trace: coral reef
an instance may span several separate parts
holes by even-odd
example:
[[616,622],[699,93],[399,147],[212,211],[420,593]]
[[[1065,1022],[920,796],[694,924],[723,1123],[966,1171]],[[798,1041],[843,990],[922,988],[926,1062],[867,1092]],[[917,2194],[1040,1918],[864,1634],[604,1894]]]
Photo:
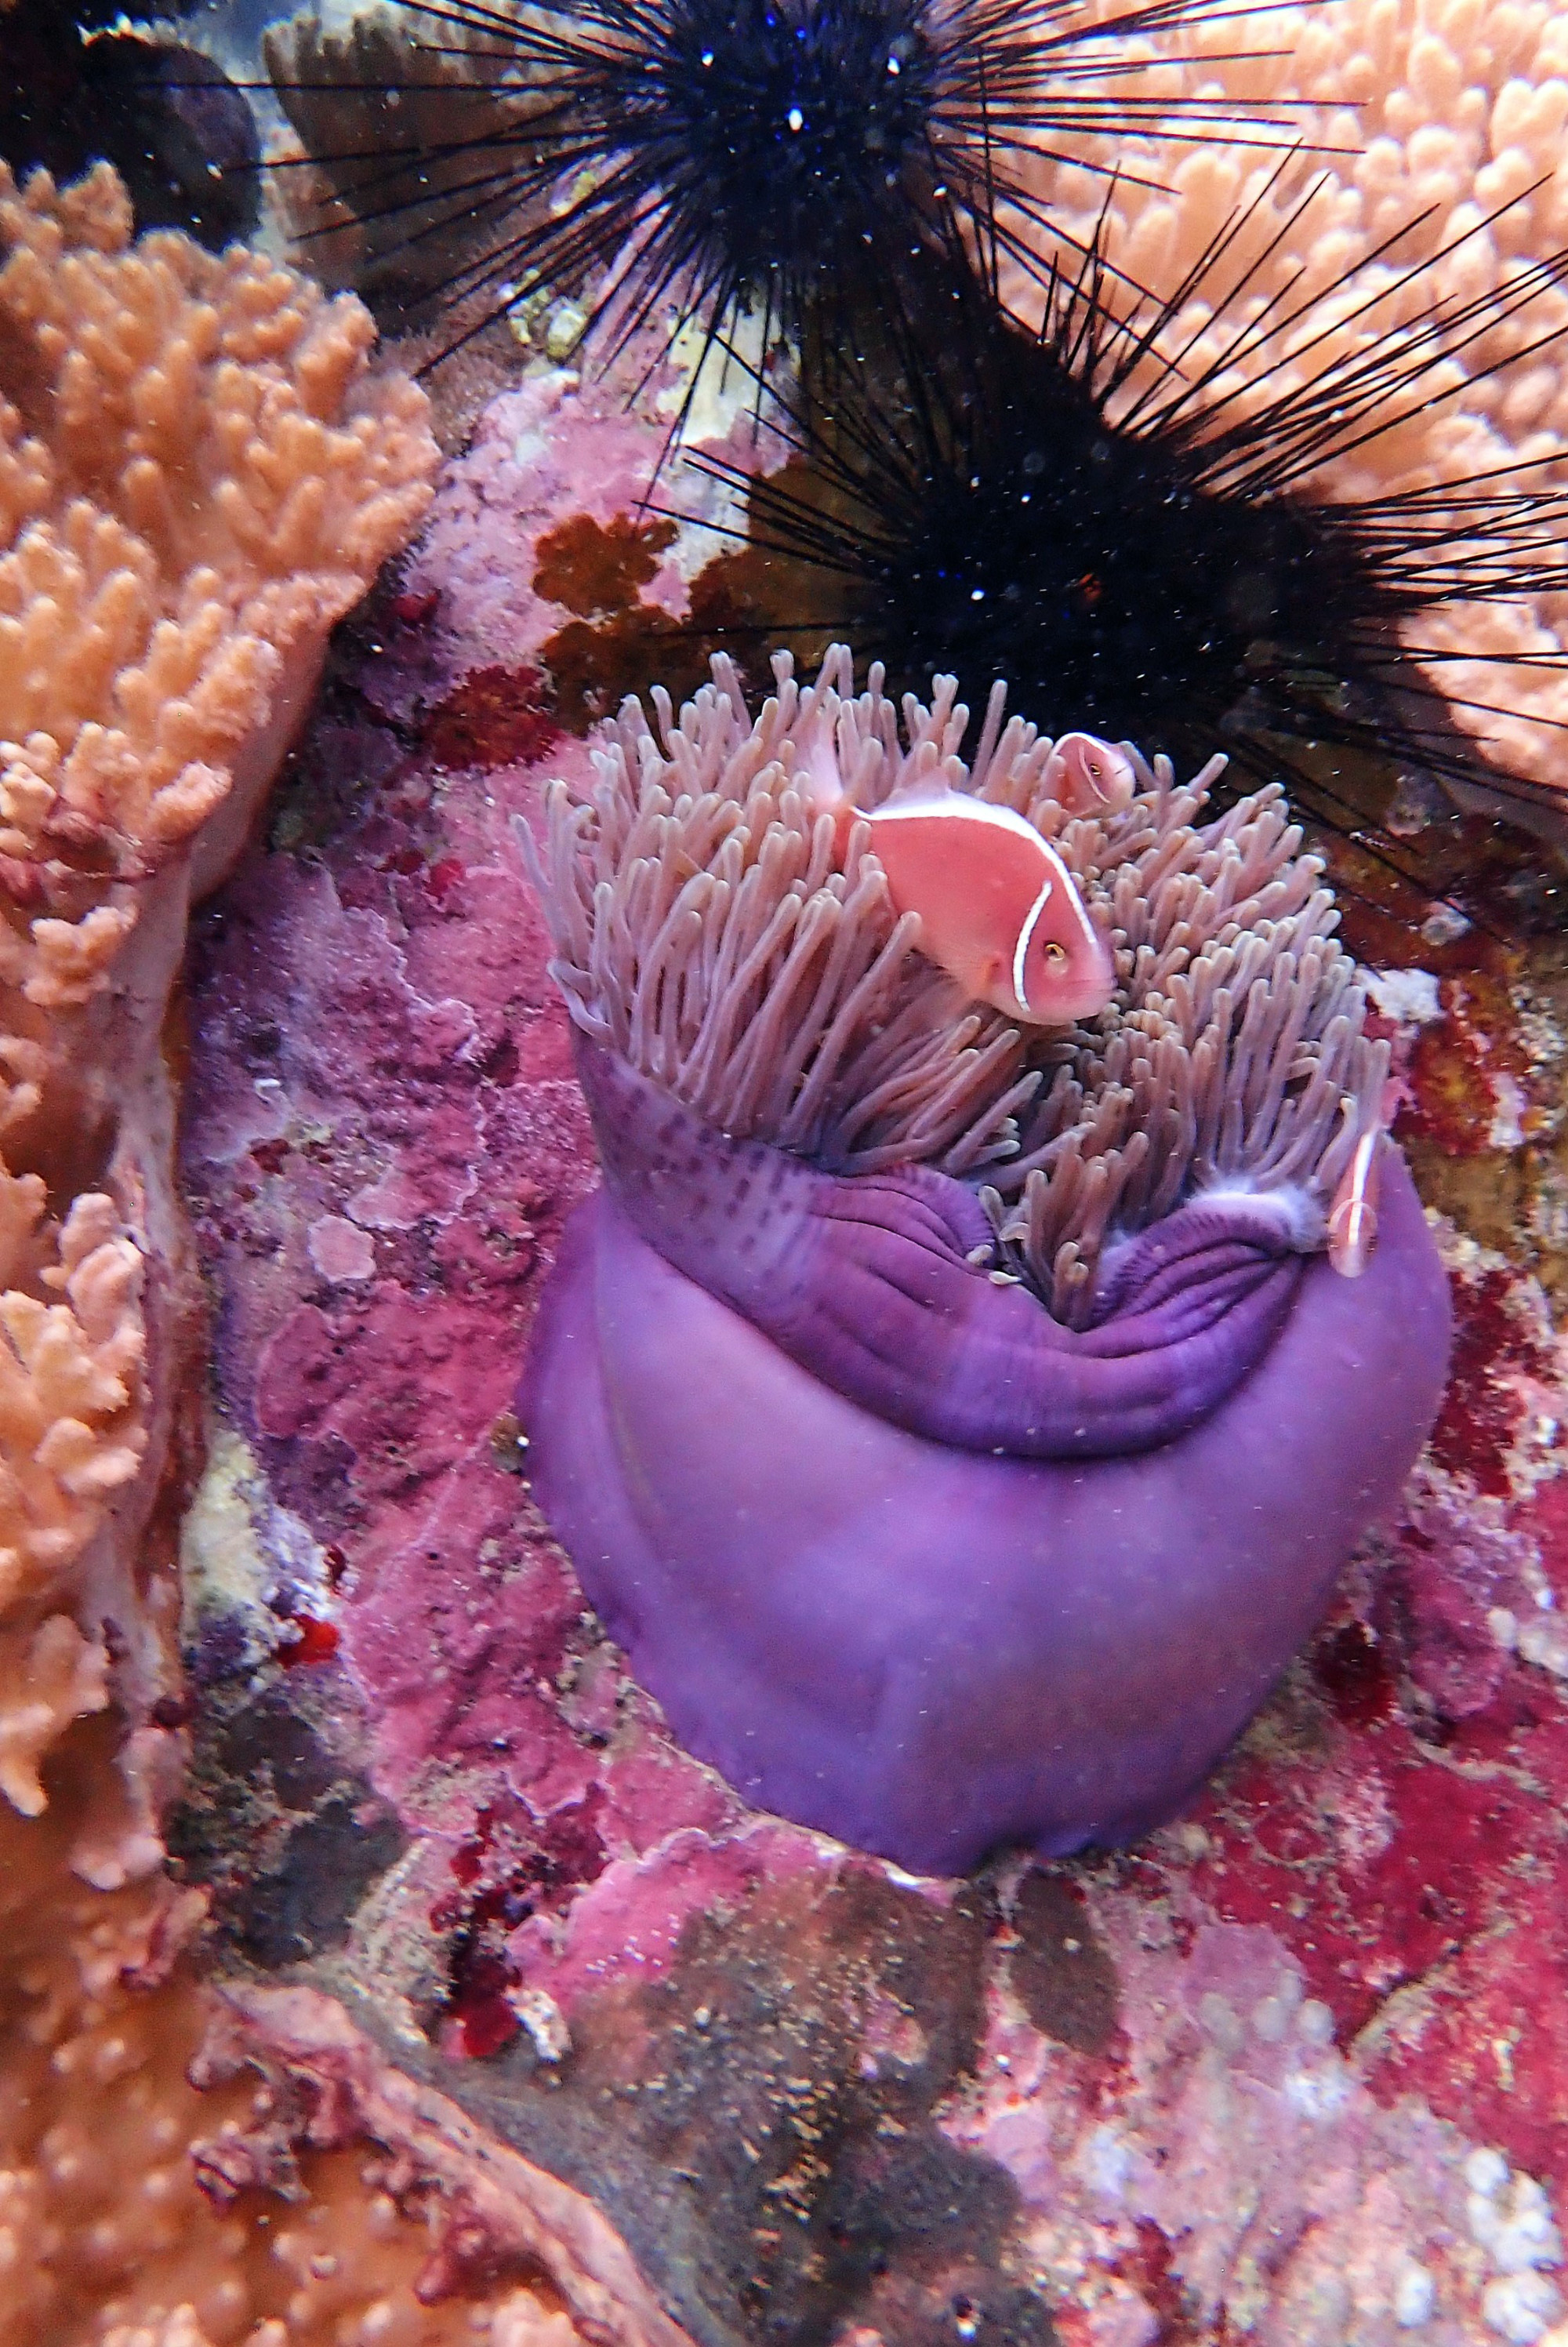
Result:
[[970,1884],[913,1883],[755,1813],[678,1749],[609,1645],[529,1501],[510,1398],[516,1360],[566,1218],[593,1181],[588,1124],[511,815],[538,821],[548,775],[592,794],[589,755],[557,731],[591,658],[620,685],[677,644],[702,550],[638,512],[661,427],[553,373],[497,401],[444,485],[394,612],[343,653],[271,835],[199,925],[188,1181],[203,1256],[221,1296],[217,1432],[191,1528],[194,1770],[174,1841],[186,1879],[207,1884],[244,2045],[298,2092],[341,2078],[342,2012],[376,2049],[358,2078],[394,2099],[424,2084],[469,2114],[476,2160],[497,2137],[598,2203],[673,2317],[707,2341],[952,2337],[1110,2347],[1251,2337],[1269,2347],[1473,2347],[1559,2324],[1555,2226],[1568,2185],[1559,1808],[1568,1788],[1568,1718],[1554,1628],[1568,1600],[1562,1349],[1542,1296],[1568,1260],[1558,1195],[1568,974],[1543,874],[1473,817],[1440,827],[1441,855],[1488,868],[1485,923],[1413,931],[1352,900],[1346,914],[1417,1166],[1450,1183],[1439,1230],[1456,1296],[1460,1373],[1395,1528],[1356,1559],[1329,1619],[1190,1817],[1121,1859],[988,1868]]
[[171,231],[132,241],[129,204],[108,166],[63,191],[39,173],[22,192],[0,165],[0,1637],[5,1794],[24,1809],[42,1805],[38,1763],[65,1723],[116,1697],[127,1719],[128,1819],[79,1860],[106,1883],[157,1861],[156,1809],[176,1756],[154,1708],[176,1686],[169,1592],[141,1553],[190,1369],[195,1299],[170,1172],[175,1095],[164,1028],[191,902],[230,865],[311,698],[329,633],[423,513],[435,462],[421,393],[366,366],[374,331],[363,309],[237,247],[220,260]]
[[[1403,429],[1331,458],[1313,487],[1331,497],[1385,497],[1489,477],[1526,464],[1522,489],[1561,483],[1568,410],[1568,300],[1557,259],[1568,242],[1561,157],[1565,55],[1561,15],[1543,0],[1491,12],[1464,0],[1337,0],[1150,36],[1147,87],[1175,98],[1198,88],[1300,111],[1301,155],[1293,171],[1244,149],[1137,136],[1118,146],[1119,174],[1107,194],[1104,140],[1055,140],[1030,184],[1080,241],[1100,232],[1107,261],[1163,302],[1176,296],[1217,239],[1237,230],[1226,263],[1232,299],[1182,302],[1149,355],[1151,367],[1173,359],[1195,380],[1214,368],[1212,399],[1229,418],[1263,411],[1343,354],[1365,353],[1421,315],[1451,315],[1462,327],[1437,396],[1416,406]],[[1565,614],[1561,591],[1420,617],[1409,641],[1494,768],[1555,792],[1563,789],[1560,728],[1568,711],[1562,665]],[[1040,298],[1027,273],[1012,271],[1009,290],[1025,310]]]
[[37,1175],[0,1175],[6,1225],[0,1260],[0,1317],[8,1342],[0,1353],[0,1503],[9,1541],[0,1553],[5,1696],[0,1700],[0,1789],[17,1809],[34,1815],[45,1806],[38,1761],[68,1721],[107,1704],[108,1652],[60,1613],[37,1621],[26,1601],[60,1582],[92,1538],[109,1496],[136,1478],[147,1444],[141,1252],[121,1228],[113,1197],[91,1191],[77,1196],[62,1228],[46,1236],[46,1186]]
[[[5,867],[11,945],[0,1455],[26,1496],[28,1542],[3,1583],[34,1592],[4,1629],[5,1788],[42,1817],[1,1812],[0,2337],[7,2347],[569,2347],[571,2337],[887,2342],[958,2337],[1076,2347],[1553,2344],[1564,2327],[1559,2227],[1568,2187],[1561,1811],[1568,1792],[1564,1358],[1549,1304],[1568,1295],[1568,980],[1550,878],[1480,823],[1422,815],[1434,896],[1465,879],[1476,925],[1433,903],[1425,934],[1352,902],[1350,946],[1372,969],[1367,1031],[1391,1047],[1399,1133],[1431,1206],[1458,1304],[1457,1377],[1396,1524],[1353,1563],[1332,1614],[1190,1817],[1118,1860],[988,1866],[970,1884],[914,1883],[753,1812],[679,1749],[607,1642],[530,1502],[510,1399],[516,1359],[568,1214],[593,1179],[588,1124],[510,816],[538,822],[547,773],[592,793],[587,755],[560,737],[678,662],[691,690],[742,580],[641,501],[663,422],[543,370],[486,417],[401,588],[348,640],[271,833],[200,923],[185,1177],[220,1312],[215,1416],[184,1542],[183,1685],[175,1679],[166,1511],[126,1571],[159,1473],[184,1497],[190,1287],[166,1168],[172,1084],[187,1040],[163,1011],[188,897],[234,853],[260,788],[238,743],[225,799],[185,842],[63,822]],[[172,1881],[86,1892],[153,1860],[151,1795],[190,1740]],[[1419,149],[1439,154],[1449,57],[1482,36],[1472,15],[1424,18],[1435,76]],[[101,912],[135,915],[107,968],[58,937]],[[222,2004],[192,1984],[178,1952],[207,1903]],[[125,805],[145,812],[158,735],[99,700],[140,761]],[[1485,136],[1460,104],[1460,183]],[[1485,30],[1500,45],[1536,24],[1526,7]],[[292,344],[263,409],[289,409]],[[128,1813],[114,1751],[149,1797]]]

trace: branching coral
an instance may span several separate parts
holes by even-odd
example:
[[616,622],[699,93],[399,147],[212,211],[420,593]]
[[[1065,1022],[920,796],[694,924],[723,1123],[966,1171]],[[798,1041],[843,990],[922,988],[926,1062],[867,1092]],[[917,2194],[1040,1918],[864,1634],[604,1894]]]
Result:
[[74,1720],[107,1706],[109,1657],[104,1645],[86,1639],[67,1614],[51,1614],[36,1629],[0,1633],[0,1791],[24,1815],[38,1815],[46,1805],[39,1770],[42,1758]]
[[146,2324],[114,2326],[105,2336],[104,2347],[211,2347],[211,2342],[199,2322],[193,2307],[188,2304],[176,2308],[170,2314]]
[[[1399,236],[1402,253],[1431,255],[1480,219],[1504,207],[1471,272],[1501,260],[1550,252],[1568,239],[1568,193],[1561,171],[1568,45],[1561,13],[1546,0],[1522,0],[1501,10],[1465,0],[1335,0],[1245,17],[1216,17],[1144,42],[1149,68],[1141,91],[1173,99],[1199,86],[1267,108],[1305,106],[1302,143],[1342,190],[1335,245],[1324,246],[1322,220],[1286,260],[1308,257],[1321,283],[1389,237]],[[1155,278],[1200,248],[1203,210],[1212,229],[1229,210],[1255,165],[1245,151],[1215,142],[1184,158],[1174,141],[1136,137],[1121,142],[1129,167],[1119,177],[1112,211]],[[1098,210],[1104,178],[1090,169],[1102,153],[1084,138],[1057,140],[1049,166],[1081,220]],[[1158,178],[1143,168],[1155,157],[1165,168]],[[1108,0],[1095,0],[1091,15],[1110,14]]]
[[[786,654],[774,659],[777,690],[753,724],[728,661],[679,718],[656,692],[657,738],[635,701],[606,730],[587,805],[558,781],[549,796],[548,878],[540,877],[559,952],[552,968],[579,1025],[729,1133],[764,1140],[853,1174],[916,1162],[960,1176],[980,1174],[1007,1260],[1070,1325],[1089,1308],[1103,1242],[1166,1216],[1183,1199],[1220,1185],[1286,1192],[1306,1206],[1301,1235],[1312,1245],[1358,1134],[1377,1125],[1388,1051],[1367,1040],[1353,963],[1331,936],[1338,916],[1271,787],[1204,827],[1197,820],[1219,762],[1179,792],[1164,760],[1094,814],[1074,814],[1054,794],[1050,742],[992,699],[970,774],[957,756],[968,720],[952,679],[938,679],[930,709],[905,699],[905,741],[877,671],[856,698],[842,648],[803,692]],[[1106,1013],[1066,1036],[1023,1035],[999,1012],[968,1001],[918,950],[916,917],[894,918],[868,825],[853,831],[840,864],[831,818],[815,811],[812,783],[832,764],[863,807],[938,777],[1024,815],[1059,851],[1113,942],[1118,991]]]
[[36,1763],[66,1720],[106,1701],[106,1624],[112,1624],[130,1708],[146,1707],[163,1669],[136,1589],[131,1561],[164,1464],[173,1362],[180,1348],[179,1231],[169,1162],[172,1110],[160,1036],[190,900],[231,861],[318,676],[328,633],[423,513],[436,461],[422,395],[403,378],[369,373],[374,328],[363,307],[238,247],[219,260],[175,232],[132,240],[128,202],[107,166],[63,192],[41,173],[21,193],[0,164],[0,1790],[25,1810],[43,1805]]
[[[129,250],[129,210],[113,175],[102,169],[62,196],[40,175],[21,197],[0,177],[3,437],[0,458],[0,739],[5,758],[0,851],[24,865],[12,894],[47,896],[70,870],[139,880],[145,861],[192,835],[257,761],[257,737],[293,719],[330,629],[424,511],[433,458],[421,395],[405,383],[365,378],[373,325],[356,302],[326,302],[311,282],[238,247],[218,261],[177,234],[149,237]],[[50,986],[47,960],[34,937],[5,975]]]
[[[451,2253],[473,2235],[472,2209],[456,2185],[344,2126],[339,2148],[290,2139],[254,2071],[195,2089],[190,2075],[220,2015],[186,1957],[208,1911],[207,1894],[159,1877],[105,1892],[75,1880],[66,1865],[78,1820],[104,1804],[108,1738],[89,1726],[56,1758],[49,1814],[26,1821],[0,1805],[0,2033],[5,2045],[5,2092],[0,2098],[0,2347],[473,2347],[479,2286]],[[577,2333],[548,2291],[527,2288],[513,2261],[484,2288],[496,2347],[571,2347]],[[241,2143],[255,2144],[257,2188],[227,2204],[198,2147]]]
[[[1097,235],[1114,272],[1103,298],[1129,306],[1133,285],[1176,307],[1128,397],[1145,393],[1164,363],[1204,385],[1201,404],[1228,425],[1273,406],[1332,367],[1432,318],[1459,320],[1441,380],[1428,380],[1400,429],[1327,451],[1312,492],[1337,500],[1456,490],[1450,527],[1464,522],[1464,483],[1509,487],[1503,468],[1524,494],[1561,483],[1568,415],[1568,292],[1553,257],[1568,247],[1568,178],[1562,165],[1568,52],[1562,13],[1539,0],[1489,10],[1470,0],[1339,0],[1151,38],[1143,95],[1207,92],[1301,109],[1302,155],[1293,173],[1237,146],[1193,149],[1173,138],[1136,137],[1121,143],[1118,176],[1107,197],[1103,139],[1060,139],[1032,173],[1034,193],[1080,241]],[[1401,631],[1489,763],[1528,784],[1562,790],[1568,597],[1525,587],[1514,600],[1420,615]],[[1027,310],[1039,292],[1016,270],[1007,290]],[[1222,245],[1225,269],[1184,293]]]
[[0,1606],[19,1594],[30,1574],[68,1563],[86,1542],[103,1497],[134,1477],[146,1442],[138,1406],[144,1340],[140,1305],[144,1258],[121,1228],[113,1199],[93,1192],[78,1197],[36,1279],[49,1299],[29,1292],[27,1256],[39,1253],[36,1239],[45,1204],[44,1184],[36,1176],[0,1177],[0,1207],[10,1225],[0,1241],[0,1418],[7,1455],[0,1463],[0,1493],[14,1544],[0,1548]]

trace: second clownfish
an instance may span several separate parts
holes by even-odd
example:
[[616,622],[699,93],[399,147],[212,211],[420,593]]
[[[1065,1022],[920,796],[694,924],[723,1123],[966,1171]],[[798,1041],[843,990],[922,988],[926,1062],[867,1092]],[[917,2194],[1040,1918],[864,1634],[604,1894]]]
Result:
[[856,822],[867,823],[895,912],[919,916],[919,946],[973,997],[1020,1020],[1041,1026],[1068,1025],[1091,1017],[1106,1005],[1114,989],[1114,964],[1062,859],[1025,818],[1012,810],[944,786],[894,798],[873,810],[858,808],[819,775],[816,800],[833,813],[842,846]]

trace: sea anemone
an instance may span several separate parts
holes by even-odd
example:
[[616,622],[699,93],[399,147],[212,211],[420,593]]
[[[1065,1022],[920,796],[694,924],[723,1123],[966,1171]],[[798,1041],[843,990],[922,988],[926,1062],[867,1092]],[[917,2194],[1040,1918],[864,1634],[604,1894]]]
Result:
[[[613,312],[624,338],[668,302],[714,342],[749,311],[761,315],[764,349],[776,331],[798,336],[814,304],[897,269],[909,247],[976,218],[1027,266],[1044,213],[1012,164],[1016,156],[1034,169],[1060,137],[1157,128],[1179,139],[1215,134],[1269,141],[1291,118],[1245,103],[1144,95],[1123,106],[1119,85],[1146,68],[1148,33],[1214,15],[1202,0],[1154,0],[1113,11],[1091,27],[1063,0],[585,0],[585,5],[515,7],[507,0],[408,0],[431,52],[458,56],[474,101],[520,102],[511,119],[455,114],[439,143],[377,136],[375,152],[325,137],[325,112],[276,41],[268,56],[283,105],[308,123],[309,159],[331,183],[333,205],[355,212],[384,251],[386,221],[407,215],[407,244],[454,242],[459,251],[436,290],[447,304],[484,296],[481,323],[533,285],[589,293],[589,324]],[[428,77],[407,77],[424,100]]]
[[[685,1740],[756,1801],[924,1870],[959,1870],[1009,1837],[1053,1852],[1132,1836],[1178,1807],[1260,1700],[1317,1618],[1355,1540],[1396,1495],[1437,1408],[1449,1338],[1444,1278],[1403,1164],[1378,1128],[1387,1056],[1362,1033],[1363,1002],[1320,874],[1271,786],[1202,825],[1212,766],[1185,789],[1136,759],[1098,805],[1063,804],[1050,743],[991,697],[969,772],[957,756],[968,720],[950,679],[897,719],[876,672],[856,698],[839,647],[805,692],[778,655],[775,692],[753,723],[728,663],[679,716],[655,693],[656,733],[632,701],[603,734],[589,794],[552,785],[543,866],[531,845],[606,1180],[569,1233],[539,1320],[520,1397],[535,1492],[606,1622]],[[1025,1033],[925,958],[917,914],[895,914],[874,848],[876,812],[936,779],[1032,823],[1069,868],[1114,956],[1114,995],[1094,1020]],[[847,830],[815,808],[828,764],[868,819]]]
[[[1311,284],[1254,305],[1262,199],[1233,218],[1168,299],[1134,301],[1091,259],[1051,282],[1039,330],[1020,323],[966,265],[932,264],[918,306],[895,305],[879,345],[804,387],[781,429],[798,462],[772,477],[747,481],[753,543],[792,559],[825,583],[804,594],[902,687],[948,664],[983,677],[1007,675],[1030,706],[1059,705],[1106,737],[1161,741],[1192,765],[1223,746],[1245,776],[1284,775],[1305,807],[1344,818],[1336,769],[1307,746],[1367,752],[1457,784],[1491,782],[1528,810],[1549,796],[1542,784],[1487,756],[1508,654],[1492,655],[1492,617],[1568,590],[1568,492],[1550,476],[1553,452],[1510,457],[1470,419],[1470,471],[1425,465],[1387,489],[1375,478],[1384,454],[1473,388],[1475,351],[1505,323],[1528,330],[1532,302],[1557,285],[1563,264],[1552,260],[1462,298],[1441,299],[1443,261],[1369,267],[1331,292]],[[1312,177],[1284,210],[1292,222],[1325,195]],[[1559,338],[1555,309],[1541,320],[1543,343]],[[733,466],[698,462],[743,486]]]

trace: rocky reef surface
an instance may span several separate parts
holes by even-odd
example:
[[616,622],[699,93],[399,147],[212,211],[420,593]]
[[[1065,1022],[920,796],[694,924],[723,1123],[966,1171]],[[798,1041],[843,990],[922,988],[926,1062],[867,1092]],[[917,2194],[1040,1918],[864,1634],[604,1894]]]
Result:
[[739,589],[711,539],[640,506],[661,430],[558,370],[497,399],[446,479],[413,565],[343,636],[269,832],[197,925],[182,1171],[215,1315],[208,1465],[184,1530],[187,1790],[169,1828],[178,1874],[208,1893],[222,2009],[197,2074],[217,2084],[259,2071],[268,2097],[216,2125],[202,2155],[212,2194],[288,2187],[301,2148],[369,2138],[445,2196],[436,2299],[541,2270],[591,2340],[1167,2347],[1245,2337],[1277,2347],[1568,2339],[1557,2218],[1568,2183],[1568,1421],[1553,1311],[1568,1292],[1568,1178],[1563,1129],[1568,980],[1549,876],[1476,823],[1443,822],[1434,862],[1484,859],[1495,917],[1466,926],[1437,903],[1420,928],[1352,900],[1348,921],[1405,1088],[1399,1128],[1438,1220],[1459,1314],[1455,1378],[1399,1522],[1362,1552],[1332,1616],[1186,1820],[1132,1851],[1044,1868],[1009,1857],[962,1883],[917,1881],[755,1812],[677,1747],[607,1643],[532,1506],[512,1396],[535,1303],[567,1214],[594,1181],[587,1123],[516,835],[551,774],[584,772],[586,722],[652,676],[689,688]]

